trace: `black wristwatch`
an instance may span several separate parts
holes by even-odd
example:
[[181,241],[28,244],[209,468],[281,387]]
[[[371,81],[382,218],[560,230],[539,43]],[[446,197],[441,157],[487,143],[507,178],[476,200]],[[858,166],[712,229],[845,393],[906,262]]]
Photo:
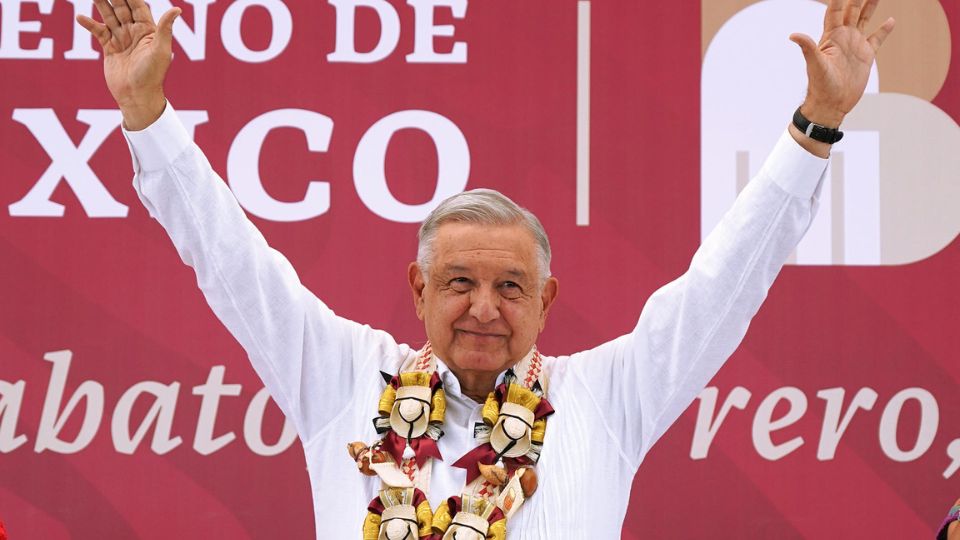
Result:
[[803,115],[798,107],[793,117],[793,125],[811,139],[829,144],[833,144],[841,140],[844,135],[839,129],[831,128],[821,125],[812,122]]

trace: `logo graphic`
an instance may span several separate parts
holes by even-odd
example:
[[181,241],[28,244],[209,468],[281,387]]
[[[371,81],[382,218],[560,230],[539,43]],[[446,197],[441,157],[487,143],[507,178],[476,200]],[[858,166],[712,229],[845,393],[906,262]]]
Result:
[[[892,15],[897,19],[897,31],[884,45],[871,74],[864,97],[844,122],[845,139],[833,148],[833,158],[819,196],[820,210],[810,229],[789,262],[800,265],[894,265],[915,262],[934,255],[953,241],[960,231],[960,127],[953,118],[930,102],[940,91],[949,70],[951,43],[948,20],[937,0],[885,0],[874,17],[874,24]],[[806,91],[806,75],[802,53],[786,36],[801,31],[817,39],[821,35],[826,3],[812,0],[702,1],[703,42],[701,144],[701,238],[711,231],[752,176],[757,173]]]

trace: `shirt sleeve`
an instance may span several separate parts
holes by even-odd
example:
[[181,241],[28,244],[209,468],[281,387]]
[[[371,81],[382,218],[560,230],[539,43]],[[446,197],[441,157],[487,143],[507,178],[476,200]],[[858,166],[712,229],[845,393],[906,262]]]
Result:
[[168,104],[160,119],[143,131],[124,131],[134,161],[134,187],[149,214],[163,226],[183,261],[195,270],[198,285],[214,313],[246,351],[253,366],[279,407],[294,423],[305,442],[325,426],[350,400],[356,372],[366,366],[357,366],[357,349],[365,343],[394,344],[386,334],[338,317],[302,284],[292,266],[282,254],[268,246],[264,237],[247,218],[230,190],[212,168]]
[[805,151],[786,131],[761,169],[694,255],[690,267],[682,276],[655,292],[648,300],[633,332],[571,358],[570,368],[594,399],[611,435],[621,447],[622,455],[638,467],[644,455],[701,391],[739,344],[782,266],[809,227],[816,211],[818,194],[827,161]]

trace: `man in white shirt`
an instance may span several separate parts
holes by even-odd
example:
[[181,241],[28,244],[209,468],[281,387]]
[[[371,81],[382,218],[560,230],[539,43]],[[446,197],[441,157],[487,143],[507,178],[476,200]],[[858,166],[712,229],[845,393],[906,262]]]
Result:
[[135,170],[134,186],[150,214],[164,226],[184,261],[196,270],[198,282],[210,306],[243,347],[278,405],[295,425],[304,446],[313,493],[318,538],[615,538],[620,534],[633,476],[647,452],[735,350],[781,267],[812,221],[821,178],[841,121],[862,96],[876,51],[894,26],[891,18],[869,37],[864,32],[878,0],[830,0],[820,44],[806,36],[792,35],[807,60],[809,95],[760,172],[695,255],[688,272],[650,297],[633,332],[568,358],[541,355],[535,346],[559,287],[549,270],[550,248],[538,220],[498,193],[479,189],[444,202],[423,224],[417,260],[407,270],[417,312],[429,343],[419,351],[395,342],[389,334],[339,317],[302,285],[286,259],[268,246],[183,128],[163,94],[163,81],[171,60],[172,25],[180,9],[165,12],[156,26],[144,0],[96,0],[105,23],[77,18],[104,47],[106,81],[122,112]]

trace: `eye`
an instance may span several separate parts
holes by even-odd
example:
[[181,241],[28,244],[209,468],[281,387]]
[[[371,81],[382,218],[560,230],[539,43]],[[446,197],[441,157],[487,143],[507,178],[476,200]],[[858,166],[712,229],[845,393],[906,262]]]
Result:
[[501,294],[506,298],[510,299],[514,299],[518,298],[522,296],[523,290],[521,286],[515,282],[509,281],[505,281],[500,286]]
[[458,277],[451,279],[448,283],[449,287],[456,292],[464,293],[469,291],[472,287],[473,283],[470,279],[463,277]]

